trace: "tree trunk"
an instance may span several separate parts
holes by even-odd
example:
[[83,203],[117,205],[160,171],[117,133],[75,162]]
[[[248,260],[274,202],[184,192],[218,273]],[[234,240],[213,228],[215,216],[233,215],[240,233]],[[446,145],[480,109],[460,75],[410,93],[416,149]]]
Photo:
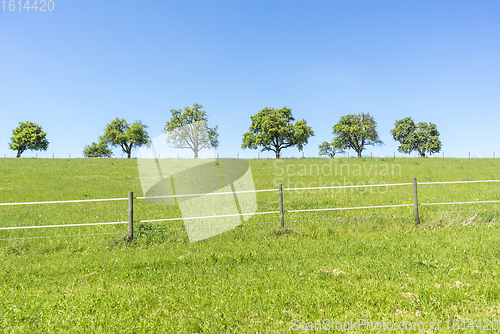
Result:
[[274,153],[276,153],[276,159],[280,159],[280,150],[278,150]]
[[131,158],[131,152],[127,153],[128,160],[129,159]]
[[194,159],[197,159],[198,157],[198,151],[194,151]]
[[361,158],[361,152],[357,152],[358,156],[358,158]]
[[20,152],[18,152],[16,158],[20,158],[20,157],[22,153]]
[[425,152],[419,152],[420,157],[425,157]]

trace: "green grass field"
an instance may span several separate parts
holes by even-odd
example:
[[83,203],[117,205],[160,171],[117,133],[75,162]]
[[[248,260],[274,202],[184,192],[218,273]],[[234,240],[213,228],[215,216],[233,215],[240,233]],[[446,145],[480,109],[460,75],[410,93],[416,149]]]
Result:
[[[421,224],[415,227],[412,207],[285,214],[285,230],[278,228],[278,215],[255,215],[247,223],[221,235],[191,244],[181,222],[136,223],[134,242],[125,242],[126,224],[115,225],[0,231],[0,326],[4,332],[54,332],[279,333],[292,332],[299,324],[333,319],[339,322],[369,318],[372,322],[423,323],[428,331],[429,321],[440,321],[440,332],[458,332],[446,326],[446,319],[466,328],[458,331],[480,332],[479,328],[469,329],[470,321],[500,320],[500,229],[498,223],[500,204],[420,206]],[[249,160],[256,189],[276,188],[280,182],[285,188],[411,182],[414,176],[420,181],[500,180],[500,159],[394,159],[323,159]],[[94,159],[0,159],[0,203],[102,198],[125,198],[130,190],[137,196],[142,196],[136,160]],[[127,221],[127,201],[109,202],[0,206],[0,227]],[[285,210],[414,203],[412,186],[284,191]],[[500,200],[500,182],[444,185],[419,185],[420,203],[486,200]],[[158,206],[135,200],[135,220],[180,217],[177,206]],[[257,193],[258,211],[278,210],[278,192]]]

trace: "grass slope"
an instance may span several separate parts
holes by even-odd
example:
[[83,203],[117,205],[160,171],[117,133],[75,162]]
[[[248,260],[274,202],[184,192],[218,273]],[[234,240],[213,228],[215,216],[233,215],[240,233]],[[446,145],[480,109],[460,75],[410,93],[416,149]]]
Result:
[[[443,321],[457,319],[466,326],[470,319],[499,319],[500,230],[497,224],[498,204],[421,207],[422,225],[415,227],[411,208],[371,209],[285,215],[287,230],[277,228],[277,216],[253,216],[249,223],[224,234],[196,243],[189,243],[181,222],[136,224],[136,239],[130,244],[122,240],[127,225],[43,229],[0,232],[0,263],[0,325],[5,332],[131,332],[208,333],[290,333],[293,319],[303,322],[331,319],[345,321],[365,318],[374,321],[423,322],[427,330],[429,321],[441,320],[441,331],[447,327]],[[410,182],[414,176],[420,181],[499,179],[500,160],[424,159],[291,159],[277,162],[273,160],[250,160],[256,189],[275,188],[281,182],[287,187],[325,186],[362,183],[367,184]],[[136,162],[132,160],[94,159],[76,160],[24,159],[0,159],[0,202],[13,202],[122,197],[132,190],[137,197],[142,195]],[[0,226],[42,225],[85,222],[126,221],[126,202],[103,202],[0,207]],[[285,209],[294,209],[412,203],[412,186],[345,190],[285,191]],[[500,184],[419,185],[420,202],[460,201],[498,199]],[[159,206],[137,201],[134,211],[138,219],[179,217],[178,207]],[[258,193],[259,211],[277,210],[277,199],[274,193]]]

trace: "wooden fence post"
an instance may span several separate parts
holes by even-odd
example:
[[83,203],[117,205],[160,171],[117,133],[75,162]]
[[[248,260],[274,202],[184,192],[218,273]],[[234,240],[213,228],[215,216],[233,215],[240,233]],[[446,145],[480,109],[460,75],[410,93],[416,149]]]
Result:
[[128,241],[132,241],[133,239],[133,192],[131,191],[129,192],[128,201],[128,217],[129,221],[128,226]]
[[279,206],[280,220],[280,224],[281,228],[284,228],[284,218],[283,201],[283,188],[281,182],[279,185]]
[[417,179],[415,178],[413,178],[413,182],[414,198],[414,211],[415,221],[418,226],[419,223],[419,219],[418,206],[418,202],[417,183]]

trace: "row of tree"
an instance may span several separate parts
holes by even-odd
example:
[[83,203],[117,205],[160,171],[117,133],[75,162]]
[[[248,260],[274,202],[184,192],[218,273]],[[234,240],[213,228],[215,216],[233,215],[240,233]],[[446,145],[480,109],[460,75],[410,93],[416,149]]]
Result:
[[[314,136],[314,132],[304,119],[295,122],[291,109],[286,107],[279,109],[266,107],[251,117],[251,124],[248,132],[243,135],[242,149],[260,149],[264,151],[273,151],[278,159],[282,150],[291,147],[297,147],[300,152],[307,143],[310,137]],[[171,111],[171,118],[165,125],[164,130],[168,135],[167,140],[172,147],[192,150],[196,159],[200,150],[219,147],[218,125],[212,128],[208,127],[208,120],[206,112],[200,104],[194,104],[193,106]],[[338,123],[334,125],[332,133],[334,137],[330,143],[326,141],[319,145],[319,154],[332,157],[349,149],[356,151],[359,158],[367,146],[383,145],[377,131],[377,124],[370,114],[352,114],[341,117]],[[106,126],[104,133],[97,141],[85,146],[83,153],[87,157],[112,157],[111,147],[119,147],[131,158],[132,149],[151,144],[151,140],[147,132],[148,127],[140,121],[129,123],[124,119],[117,118]],[[422,158],[428,153],[437,153],[442,149],[436,125],[432,123],[422,123],[415,124],[411,117],[396,121],[390,135],[401,144],[397,151],[408,154],[416,150]],[[20,122],[18,127],[14,129],[9,148],[16,151],[19,158],[25,150],[47,150],[49,143],[40,125],[30,122]]]
[[[361,114],[355,115],[351,114],[342,117],[338,123],[333,126],[333,131],[334,139],[330,142],[326,141],[319,145],[319,155],[333,157],[339,153],[344,153],[346,149],[353,149],[360,156],[367,146],[379,146],[384,144],[380,139],[376,128],[377,124],[372,116],[368,114]],[[391,131],[392,138],[400,143],[398,151],[402,153],[409,154],[414,151],[418,152],[421,157],[425,157],[427,153],[437,153],[442,149],[442,144],[439,139],[439,135],[436,124],[423,122],[416,124],[410,116],[406,118],[396,121],[394,127]]]
[[[310,137],[314,136],[314,132],[304,119],[296,122],[289,108],[285,107],[281,109],[266,108],[251,117],[250,131],[244,134],[242,148],[258,149],[275,152],[278,159],[282,150],[289,147],[295,146],[301,151]],[[367,146],[379,146],[385,144],[380,140],[377,130],[377,124],[372,115],[360,113],[342,116],[339,122],[333,126],[334,139],[330,142],[326,141],[319,145],[319,155],[333,157],[339,153],[343,153],[347,149],[353,149],[360,157]],[[396,121],[395,126],[391,131],[393,138],[400,143],[399,152],[409,154],[414,151],[418,152],[421,157],[425,157],[427,153],[438,153],[441,149],[442,145],[439,139],[439,133],[435,124],[421,122],[416,125],[410,116],[401,120]]]

